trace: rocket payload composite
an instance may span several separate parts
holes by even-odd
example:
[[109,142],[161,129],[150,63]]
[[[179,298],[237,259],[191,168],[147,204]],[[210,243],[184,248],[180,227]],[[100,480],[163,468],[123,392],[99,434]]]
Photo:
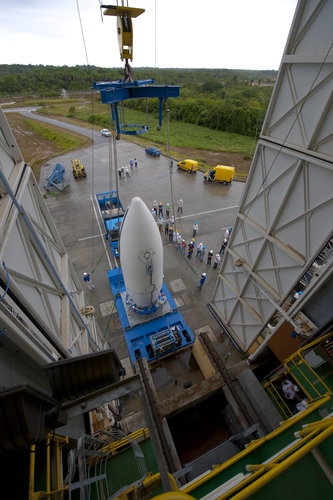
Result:
[[129,204],[122,223],[120,238],[120,259],[121,267],[112,269],[107,273],[132,363],[134,365],[137,359],[144,357],[149,362],[157,359],[172,352],[193,344],[194,336],[191,330],[186,324],[163,280],[163,246],[159,230],[153,217],[146,205],[139,197],[134,197]]
[[122,225],[120,237],[120,258],[122,271],[127,294],[126,301],[135,312],[151,312],[157,308],[158,304],[163,302],[163,297],[160,296],[163,283],[163,246],[159,230],[153,217],[148,208],[141,198],[135,196],[130,202],[126,211]]

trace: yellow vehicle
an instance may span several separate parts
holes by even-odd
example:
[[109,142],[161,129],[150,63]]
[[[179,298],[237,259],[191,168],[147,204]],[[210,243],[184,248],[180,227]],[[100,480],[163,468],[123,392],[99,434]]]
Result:
[[177,163],[177,167],[190,173],[194,172],[198,170],[198,162],[191,159],[187,159]]
[[80,177],[86,177],[86,173],[85,169],[79,159],[72,159],[72,172],[75,179],[76,179]]
[[221,165],[219,165],[206,172],[204,176],[204,180],[211,182],[219,182],[225,184],[230,184],[232,181],[234,177],[235,173],[235,167],[225,166]]

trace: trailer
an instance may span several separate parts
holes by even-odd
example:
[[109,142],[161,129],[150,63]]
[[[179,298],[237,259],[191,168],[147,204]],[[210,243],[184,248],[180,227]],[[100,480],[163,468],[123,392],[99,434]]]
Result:
[[112,192],[99,193],[95,195],[98,203],[103,222],[106,232],[106,239],[110,241],[110,247],[113,254],[117,259],[119,256],[119,234],[124,215],[124,209],[116,191],[110,191]]

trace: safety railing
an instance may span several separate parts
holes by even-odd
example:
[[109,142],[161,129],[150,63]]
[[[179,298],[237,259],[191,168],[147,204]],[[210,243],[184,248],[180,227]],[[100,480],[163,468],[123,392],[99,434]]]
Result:
[[102,449],[103,452],[107,451],[111,454],[117,453],[118,452],[124,450],[125,447],[131,447],[130,440],[135,441],[141,441],[148,438],[149,436],[149,430],[146,428],[142,428],[116,441],[112,442]]
[[[55,435],[48,435],[46,442],[46,491],[35,491],[36,454],[36,444],[30,446],[30,460],[29,483],[29,500],[50,499],[56,495],[68,490],[68,486],[63,486],[61,463],[62,465],[61,454],[61,447],[69,443],[68,437],[63,437]],[[53,449],[52,460],[51,459],[51,444]]]
[[287,419],[291,417],[293,414],[292,410],[289,407],[287,403],[283,398],[279,392],[276,384],[273,379],[273,381],[268,382],[263,386],[273,403],[278,409],[283,419]]
[[322,397],[327,394],[332,394],[332,390],[322,379],[304,358],[304,355],[309,352],[315,347],[323,342],[332,336],[332,331],[326,335],[317,339],[301,348],[297,351],[284,362],[284,365],[289,372],[303,391],[312,402]]

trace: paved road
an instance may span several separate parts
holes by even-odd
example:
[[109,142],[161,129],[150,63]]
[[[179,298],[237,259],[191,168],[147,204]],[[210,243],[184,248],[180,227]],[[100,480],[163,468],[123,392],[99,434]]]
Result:
[[25,116],[39,120],[43,122],[75,132],[93,139],[94,143],[99,144],[108,143],[108,138],[102,136],[99,131],[94,130],[90,128],[83,127],[52,118],[46,117],[35,112],[40,108],[36,107],[24,107],[22,108],[4,108],[4,112],[17,112]]

